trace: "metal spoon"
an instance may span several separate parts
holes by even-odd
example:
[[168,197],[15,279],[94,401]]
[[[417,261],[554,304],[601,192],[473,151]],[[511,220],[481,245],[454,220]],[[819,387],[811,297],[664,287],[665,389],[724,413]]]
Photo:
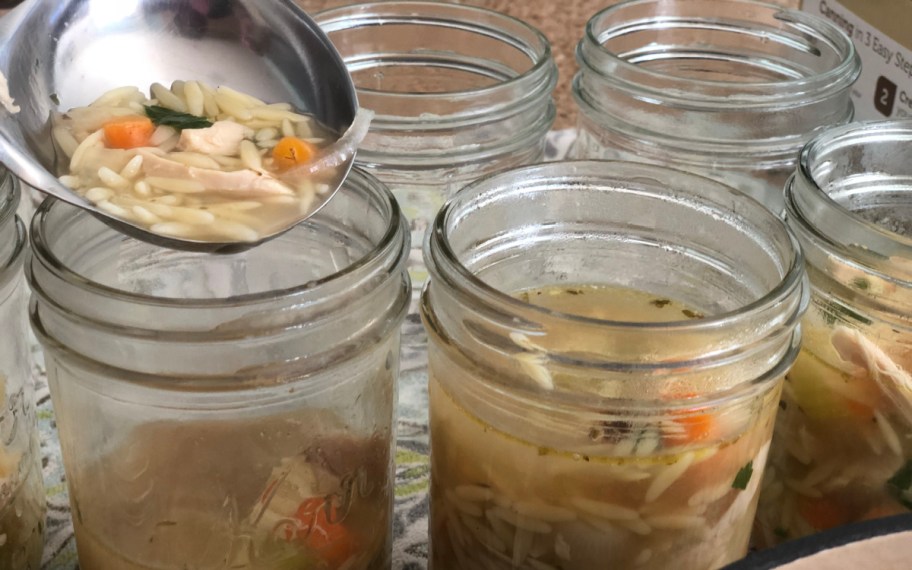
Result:
[[[58,160],[51,140],[49,119],[52,112],[85,105],[109,89],[126,85],[147,86],[156,81],[165,84],[177,79],[198,79],[213,84],[223,84],[268,101],[290,103],[340,134],[352,123],[358,105],[353,84],[344,63],[324,33],[292,0],[28,0],[0,19],[0,69],[8,79],[11,95],[22,110],[14,115],[0,108],[0,162],[28,184],[49,195],[91,212],[119,231],[147,242],[175,249],[224,253],[248,249],[257,243],[212,243],[161,236],[105,213],[58,181],[55,175]],[[341,184],[352,164],[349,158],[330,185],[333,191]],[[264,238],[259,243],[287,231],[290,227]]]

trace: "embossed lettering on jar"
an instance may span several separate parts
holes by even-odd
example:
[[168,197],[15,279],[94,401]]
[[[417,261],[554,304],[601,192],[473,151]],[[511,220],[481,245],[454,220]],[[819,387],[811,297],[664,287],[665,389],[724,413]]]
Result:
[[42,556],[46,505],[31,377],[27,328],[27,296],[22,270],[27,248],[25,226],[16,214],[20,198],[20,184],[4,169],[0,169],[0,340],[0,467],[0,569],[39,570]]
[[912,504],[912,257],[912,123],[901,121],[850,125],[824,132],[802,151],[798,169],[785,190],[788,219],[805,252],[812,288],[811,307],[802,323],[803,337],[801,353],[786,379],[768,471],[758,511],[758,543],[769,545],[849,523],[908,512]]
[[422,311],[429,335],[429,374],[432,481],[430,531],[434,570],[517,569],[601,570],[607,568],[704,570],[721,566],[745,555],[784,373],[797,353],[797,322],[807,302],[801,256],[784,223],[753,200],[717,182],[680,171],[644,164],[593,161],[559,163],[513,170],[481,180],[459,192],[437,218],[425,250],[431,276],[422,298]]
[[81,568],[85,570],[175,570],[229,567],[246,570],[277,570],[289,568],[343,568],[377,570],[389,568],[391,548],[393,414],[401,321],[411,296],[405,264],[409,244],[406,226],[390,193],[377,180],[354,170],[332,201],[311,218],[275,240],[239,254],[214,256],[167,250],[124,237],[86,213],[60,202],[46,201],[32,225],[32,324],[46,351],[49,382],[56,409]]
[[446,197],[476,178],[501,169],[539,162],[543,156],[545,139],[556,115],[552,92],[558,76],[548,40],[535,28],[504,14],[481,8],[440,2],[403,1],[371,3],[335,8],[314,16],[345,60],[354,82],[360,105],[375,112],[368,136],[359,147],[356,163],[389,185],[410,222],[412,235],[411,275],[416,291],[426,278],[420,252],[426,229]]
[[742,0],[693,0],[685,2],[662,0],[630,0],[598,12],[588,23],[576,53],[580,68],[572,87],[579,110],[579,138],[571,154],[578,158],[620,158],[668,165],[713,177],[754,196],[778,214],[783,208],[781,191],[802,146],[822,129],[850,121],[854,113],[849,91],[860,72],[860,61],[849,38],[841,30],[821,18],[764,3]]

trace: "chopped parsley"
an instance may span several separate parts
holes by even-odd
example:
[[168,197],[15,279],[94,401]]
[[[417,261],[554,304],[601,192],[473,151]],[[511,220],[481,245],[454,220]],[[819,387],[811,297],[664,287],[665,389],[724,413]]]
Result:
[[58,106],[60,105],[60,101],[59,97],[56,93],[52,93],[49,97],[52,102],[56,105]]
[[753,472],[752,459],[743,467],[737,473],[732,483],[732,488],[741,490],[745,490],[752,476]]
[[667,299],[655,299],[651,301],[649,303],[658,308],[662,308],[671,303],[671,300]]
[[176,111],[157,105],[151,106],[144,106],[147,115],[155,125],[159,126],[163,125],[172,127],[178,130],[207,128],[213,126],[212,122],[205,118],[190,114]]
[[887,482],[887,489],[890,495],[908,509],[912,509],[912,460],[908,460]]
[[863,291],[870,289],[870,282],[866,278],[858,277],[852,280],[852,285],[856,288]]
[[702,319],[706,317],[703,314],[689,309],[683,309],[682,314],[687,317],[693,319]]

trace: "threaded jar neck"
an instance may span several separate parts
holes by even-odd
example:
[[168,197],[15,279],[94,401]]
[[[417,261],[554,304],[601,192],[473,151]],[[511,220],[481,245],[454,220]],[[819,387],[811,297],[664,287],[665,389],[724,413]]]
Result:
[[[643,164],[601,161],[579,161],[527,167],[493,175],[464,188],[440,211],[425,246],[425,258],[431,277],[421,305],[429,328],[444,344],[473,363],[500,362],[505,368],[485,375],[511,390],[542,393],[539,387],[507,372],[516,354],[534,354],[537,342],[571,333],[581,341],[568,348],[539,354],[542,366],[554,377],[580,377],[582,383],[544,391],[547,401],[573,401],[591,408],[612,393],[630,394],[631,382],[642,388],[628,405],[651,405],[656,393],[668,383],[704,382],[696,392],[709,391],[714,398],[780,377],[792,360],[797,342],[795,327],[808,302],[801,255],[785,225],[759,203],[718,182],[675,170]],[[617,286],[675,299],[706,311],[707,317],[693,320],[682,317],[666,322],[618,322],[555,312],[515,298],[517,291],[556,284]]]
[[909,326],[908,315],[912,315],[912,199],[912,125],[907,121],[874,121],[833,128],[819,135],[802,150],[797,171],[785,189],[788,220],[805,250],[813,282],[863,312],[868,311],[882,319],[902,322]]
[[555,110],[551,95],[558,76],[548,41],[538,30],[509,16],[481,8],[437,2],[406,1],[369,3],[330,9],[314,17],[342,55],[353,77],[361,106],[376,112],[369,135],[359,149],[357,161],[370,168],[387,167],[419,171],[454,170],[507,155],[525,152],[531,146],[538,146],[554,120]]
[[575,98],[588,119],[638,140],[691,155],[704,154],[718,160],[760,159],[768,163],[790,159],[813,134],[826,126],[848,122],[853,113],[849,89],[860,73],[860,61],[851,41],[840,29],[821,18],[766,3],[743,0],[695,0],[681,3],[664,0],[630,0],[600,11],[589,21],[576,53],[581,68],[574,81]]
[[270,370],[277,367],[301,376],[318,371],[338,358],[356,358],[363,348],[396,331],[407,307],[410,289],[405,266],[410,241],[404,219],[390,192],[376,179],[355,170],[328,206],[284,235],[242,253],[215,256],[164,249],[123,236],[89,214],[61,202],[47,199],[33,218],[31,237],[34,255],[26,271],[33,289],[32,322],[37,335],[50,350],[64,351],[90,365],[125,369],[149,382],[181,383],[184,378],[213,385],[223,381],[240,385],[242,376],[251,382],[280,382]]

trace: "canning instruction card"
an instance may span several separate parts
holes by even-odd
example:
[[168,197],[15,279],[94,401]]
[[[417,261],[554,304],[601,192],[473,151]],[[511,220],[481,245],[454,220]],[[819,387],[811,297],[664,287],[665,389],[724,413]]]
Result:
[[852,90],[856,119],[861,120],[912,118],[912,0],[804,0],[802,10],[825,18],[844,31],[851,37],[862,61],[862,74]]

